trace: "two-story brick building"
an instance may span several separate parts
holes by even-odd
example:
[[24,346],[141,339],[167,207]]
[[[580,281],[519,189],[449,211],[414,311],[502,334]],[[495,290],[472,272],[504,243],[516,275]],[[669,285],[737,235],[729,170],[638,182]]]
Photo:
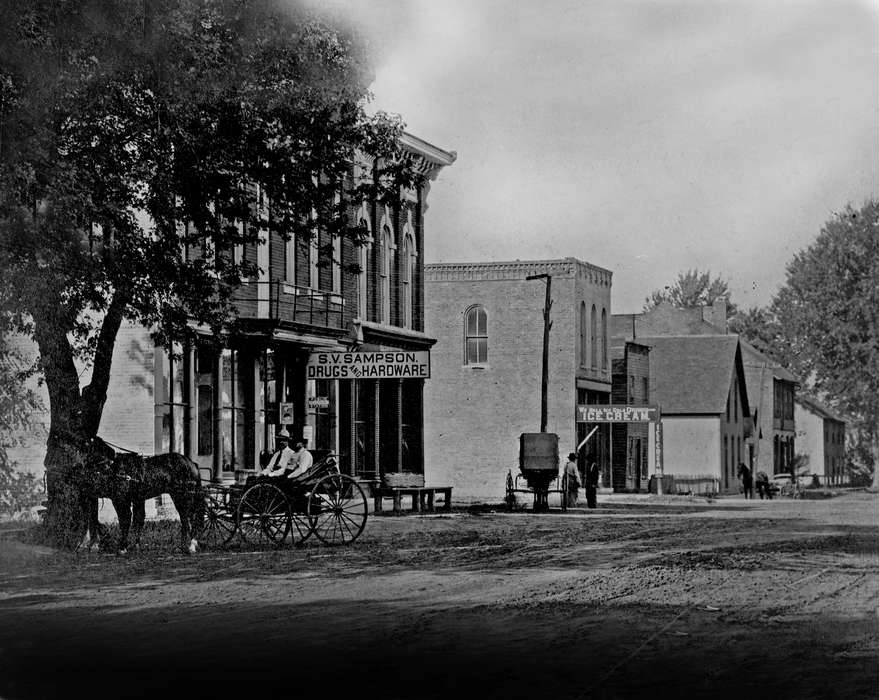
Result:
[[[360,378],[308,378],[308,366],[315,353],[335,351],[373,357],[378,364],[409,362],[413,353],[427,353],[435,341],[424,332],[424,265],[426,200],[430,183],[457,156],[406,133],[401,144],[409,151],[420,177],[417,185],[405,193],[398,208],[367,201],[349,203],[347,213],[370,233],[361,243],[319,232],[314,238],[285,240],[278,232],[259,231],[259,242],[235,248],[234,255],[256,262],[259,274],[241,284],[234,297],[239,316],[237,330],[221,350],[209,341],[175,349],[173,354],[153,346],[145,329],[124,324],[116,343],[108,397],[99,434],[118,446],[144,453],[175,451],[188,455],[220,481],[231,480],[257,468],[262,450],[273,450],[275,432],[284,427],[295,437],[306,437],[309,447],[341,452],[343,468],[366,480],[386,471],[423,471],[423,374],[402,377],[363,373]],[[318,264],[319,249],[333,248],[332,264]],[[256,206],[271,206],[255,191]]]
[[[502,500],[507,472],[518,473],[519,434],[540,430],[542,357],[546,279],[526,279],[535,275],[549,275],[552,301],[548,360],[547,431],[558,434],[561,456],[575,449],[594,426],[576,421],[577,404],[609,404],[611,391],[611,364],[608,329],[611,306],[612,272],[571,257],[558,260],[431,264],[426,266],[426,332],[438,340],[432,351],[432,377],[425,390],[425,472],[429,482],[454,484],[457,500]],[[611,486],[609,425],[596,423],[598,429],[580,455],[581,462],[587,450],[594,452],[602,470],[602,485]]]

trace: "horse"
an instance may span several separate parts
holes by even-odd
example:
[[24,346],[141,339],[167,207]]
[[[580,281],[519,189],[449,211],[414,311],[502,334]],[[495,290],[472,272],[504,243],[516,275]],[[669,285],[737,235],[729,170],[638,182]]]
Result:
[[181,549],[191,554],[196,552],[198,547],[197,536],[202,530],[205,511],[205,497],[197,464],[180,453],[165,453],[147,457],[134,453],[117,453],[100,437],[90,439],[84,459],[86,468],[77,478],[81,496],[80,503],[90,531],[99,532],[96,509],[91,507],[97,498],[110,498],[118,515],[120,530],[119,553],[126,554],[129,546],[129,532],[133,524],[133,545],[138,548],[145,518],[145,500],[165,493],[169,494],[179,515],[181,524]]

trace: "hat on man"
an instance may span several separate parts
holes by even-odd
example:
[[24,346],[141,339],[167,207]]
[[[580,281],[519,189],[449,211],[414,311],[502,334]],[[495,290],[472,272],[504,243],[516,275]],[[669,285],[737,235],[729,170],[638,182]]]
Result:
[[575,461],[577,460],[577,456],[576,453],[572,452],[573,453],[569,453],[568,458],[571,461]]
[[290,440],[290,436],[289,432],[285,429],[282,429],[276,433],[276,439],[279,439]]

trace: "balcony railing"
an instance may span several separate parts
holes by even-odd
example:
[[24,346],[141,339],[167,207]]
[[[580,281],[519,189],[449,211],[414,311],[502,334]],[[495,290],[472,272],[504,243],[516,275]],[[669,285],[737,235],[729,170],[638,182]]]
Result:
[[342,294],[328,291],[292,285],[276,280],[263,282],[246,282],[236,289],[232,297],[240,318],[307,324],[313,326],[338,329],[344,328],[344,303]]

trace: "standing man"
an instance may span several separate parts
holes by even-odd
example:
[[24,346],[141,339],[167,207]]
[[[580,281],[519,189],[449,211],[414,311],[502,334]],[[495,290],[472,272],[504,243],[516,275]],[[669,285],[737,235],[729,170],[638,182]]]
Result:
[[599,468],[593,453],[587,455],[585,479],[585,486],[588,508],[597,508],[597,490],[599,478]]
[[740,462],[738,469],[738,474],[742,482],[745,499],[753,499],[753,477],[751,471],[747,465],[742,462]]
[[579,475],[576,462],[577,456],[573,452],[568,455],[568,461],[565,465],[563,475],[564,473],[565,488],[566,508],[572,508],[576,506],[579,487]]

